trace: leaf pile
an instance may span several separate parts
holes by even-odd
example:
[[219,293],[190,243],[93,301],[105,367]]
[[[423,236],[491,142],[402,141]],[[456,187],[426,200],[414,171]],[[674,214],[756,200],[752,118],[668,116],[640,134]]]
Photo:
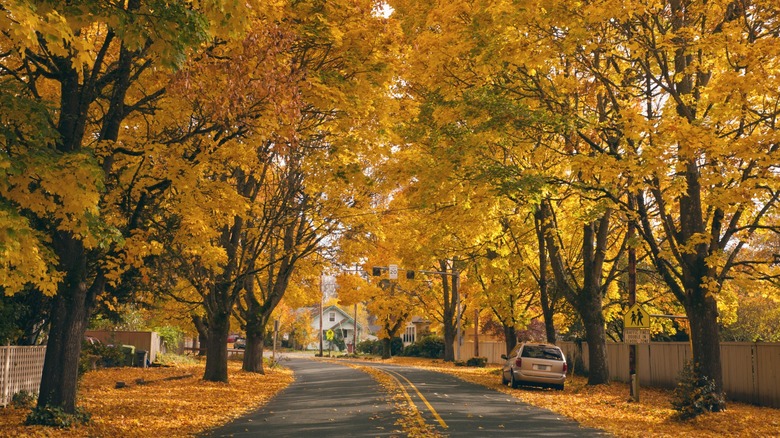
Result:
[[513,396],[521,401],[559,413],[577,421],[584,426],[601,429],[619,437],[676,436],[716,437],[728,436],[755,437],[780,436],[780,410],[733,402],[729,402],[725,412],[704,414],[691,421],[683,422],[676,420],[676,413],[671,406],[672,390],[641,387],[639,403],[629,401],[629,390],[627,384],[615,382],[609,385],[588,386],[586,379],[578,376],[568,378],[565,391],[531,388],[512,389],[500,383],[500,370],[495,365],[484,368],[474,368],[456,367],[452,364],[436,360],[397,357],[390,360],[394,363],[413,366],[447,373],[468,381],[479,384]]
[[[142,437],[156,436],[175,437],[190,436],[227,422],[250,410],[260,407],[293,380],[292,372],[278,367],[266,368],[265,375],[243,372],[240,363],[230,361],[229,366],[229,384],[206,382],[200,379],[203,374],[203,365],[183,365],[167,368],[112,368],[90,372],[83,376],[79,389],[79,405],[92,415],[92,421],[86,425],[64,430],[35,426],[24,426],[24,420],[30,409],[18,409],[10,407],[0,410],[0,436],[31,437]],[[120,389],[115,388],[117,381],[125,382],[128,386]],[[174,380],[162,380],[183,376],[189,374],[195,376]],[[142,378],[147,384],[135,383]]]

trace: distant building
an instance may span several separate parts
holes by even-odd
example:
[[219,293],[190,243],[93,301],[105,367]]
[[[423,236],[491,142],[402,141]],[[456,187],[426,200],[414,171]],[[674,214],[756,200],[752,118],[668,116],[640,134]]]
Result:
[[401,336],[404,345],[410,345],[426,335],[430,334],[430,321],[418,316],[413,316],[406,326]]
[[[322,311],[323,319],[322,328],[324,333],[329,330],[340,331],[341,334],[347,347],[347,352],[355,351],[353,343],[355,330],[357,327],[357,342],[359,343],[364,337],[363,328],[361,324],[355,322],[353,316],[349,314],[338,306],[333,305],[325,307]],[[313,308],[308,308],[312,315],[312,326],[314,333],[318,333],[320,328],[320,314],[318,306]],[[319,350],[319,338],[317,337],[316,340],[305,347],[309,350]],[[328,343],[326,339],[323,344],[324,348],[328,348]]]

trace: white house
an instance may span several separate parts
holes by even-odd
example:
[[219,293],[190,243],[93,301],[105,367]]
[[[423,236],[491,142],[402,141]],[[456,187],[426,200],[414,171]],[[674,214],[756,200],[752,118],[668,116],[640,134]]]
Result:
[[[356,326],[353,315],[349,314],[338,306],[332,305],[325,307],[322,311],[323,319],[322,326],[323,332],[327,333],[329,329],[335,332],[340,331],[341,334],[347,347],[347,352],[354,352],[354,335]],[[320,328],[320,317],[319,308],[312,309],[312,321],[311,325],[315,333],[318,333]],[[357,342],[363,341],[363,327],[358,322],[357,327]],[[307,345],[307,349],[312,350],[319,350],[319,337],[317,340]],[[323,348],[328,350],[329,346],[327,339],[323,339]]]

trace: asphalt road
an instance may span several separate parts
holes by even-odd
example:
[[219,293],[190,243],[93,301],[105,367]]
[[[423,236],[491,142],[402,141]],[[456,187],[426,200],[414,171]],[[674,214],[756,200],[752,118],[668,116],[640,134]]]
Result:
[[[296,378],[294,382],[264,407],[211,432],[204,437],[401,437],[406,435],[395,422],[398,418],[386,394],[367,373],[341,365],[323,361],[300,358],[290,358],[282,363],[294,370]],[[444,436],[457,437],[575,437],[606,436],[603,431],[581,427],[575,422],[549,411],[523,403],[505,394],[440,373],[407,367],[380,364],[360,363],[378,368],[392,376],[400,383],[425,420]]]

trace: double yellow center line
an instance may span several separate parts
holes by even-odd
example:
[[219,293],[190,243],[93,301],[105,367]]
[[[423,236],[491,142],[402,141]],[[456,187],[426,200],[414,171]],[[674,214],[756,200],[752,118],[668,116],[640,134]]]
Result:
[[399,379],[403,379],[406,383],[410,387],[415,391],[417,395],[442,428],[448,428],[447,424],[413,383],[398,372],[384,368],[378,367],[376,368],[384,372],[397,382],[407,400],[411,405],[415,405],[404,384]]

